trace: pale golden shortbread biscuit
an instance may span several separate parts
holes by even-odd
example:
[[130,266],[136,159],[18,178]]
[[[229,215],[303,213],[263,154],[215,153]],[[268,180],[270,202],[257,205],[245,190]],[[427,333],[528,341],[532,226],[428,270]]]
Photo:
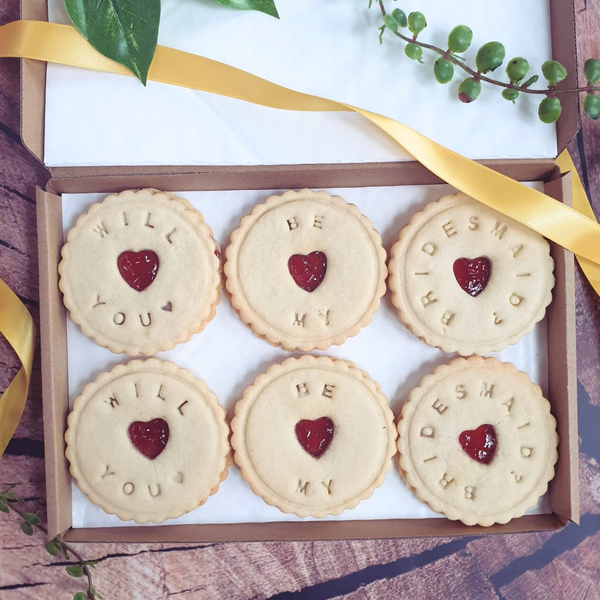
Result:
[[356,507],[361,500],[369,498],[382,483],[396,453],[396,430],[388,401],[378,385],[352,363],[327,357],[305,356],[299,359],[292,358],[271,367],[244,391],[243,397],[236,405],[232,423],[234,459],[254,492],[284,513],[293,513],[300,517],[338,515],[347,509]]
[[457,352],[463,355],[482,354],[499,351],[508,345],[516,343],[542,319],[552,298],[554,264],[547,241],[541,236],[523,225],[504,216],[463,194],[455,194],[429,204],[404,227],[391,251],[389,285],[400,318],[413,333],[427,343],[448,352]]
[[518,371],[512,364],[499,362],[496,358],[471,357],[467,359],[459,358],[439,367],[413,390],[403,408],[398,424],[399,471],[412,492],[433,510],[469,525],[488,526],[522,516],[545,493],[554,474],[554,466],[558,458],[556,422],[550,411],[550,404],[542,395],[540,387],[531,383],[527,374]]
[[200,332],[213,317],[220,299],[221,279],[220,250],[200,212],[187,201],[172,194],[145,188],[109,196],[100,203],[92,205],[69,232],[59,267],[61,290],[73,321],[80,326],[84,334],[116,353],[122,352],[132,355],[149,355],[166,350],[190,339],[193,334]]
[[70,470],[79,487],[93,503],[124,520],[159,523],[170,518],[176,518],[205,503],[208,497],[217,492],[220,484],[226,477],[231,458],[225,411],[203,381],[173,363],[149,359],[133,361],[102,374],[92,383],[88,384],[76,400],[68,419],[68,428],[65,435]]
[[226,250],[225,273],[227,277],[226,285],[234,307],[246,324],[260,337],[289,350],[323,350],[342,343],[370,322],[385,292],[386,256],[379,236],[368,219],[353,205],[347,203],[341,198],[322,191],[289,191],[280,196],[271,196],[265,203],[255,206],[250,215],[245,216],[231,236],[231,243]]

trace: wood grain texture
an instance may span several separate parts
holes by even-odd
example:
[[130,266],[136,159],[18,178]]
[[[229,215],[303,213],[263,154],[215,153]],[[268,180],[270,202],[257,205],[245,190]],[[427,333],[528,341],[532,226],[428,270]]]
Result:
[[[580,464],[582,524],[553,533],[450,539],[195,545],[84,544],[78,548],[86,557],[101,559],[94,573],[97,587],[107,599],[161,599],[242,600],[269,598],[301,598],[394,599],[398,598],[541,599],[555,598],[600,599],[600,439],[600,301],[578,270],[577,275],[577,336],[581,454]],[[19,135],[19,65],[17,60],[0,61],[0,275],[22,299],[38,320],[37,243],[33,194],[35,185],[44,185],[49,175],[21,145]],[[81,586],[64,572],[64,564],[44,553],[40,534],[29,539],[20,533],[16,518],[0,514],[0,600],[35,598],[70,598]],[[45,514],[40,367],[36,360],[29,401],[15,437],[0,463],[0,482],[19,482],[18,492],[27,502],[27,508]],[[581,134],[569,146],[596,210],[600,214],[600,122],[583,121]],[[576,0],[579,63],[592,55],[600,57],[600,0]],[[0,390],[4,390],[18,369],[18,361],[4,340],[0,340]],[[19,18],[19,0],[4,0],[0,4],[0,25]]]

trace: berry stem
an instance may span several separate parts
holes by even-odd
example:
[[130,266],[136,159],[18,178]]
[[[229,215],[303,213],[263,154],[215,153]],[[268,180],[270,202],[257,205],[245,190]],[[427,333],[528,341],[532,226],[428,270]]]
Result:
[[[451,54],[439,47],[419,41],[415,38],[410,38],[399,32],[391,32],[399,38],[409,43],[415,44],[421,47],[437,53],[468,73],[476,79],[501,87],[509,89],[516,89],[520,92],[528,94],[547,95],[550,93],[554,94],[577,93],[585,93],[600,92],[600,86],[589,86],[566,89],[534,89],[515,86],[512,82],[508,83],[493,79],[479,73]],[[379,5],[383,16],[387,15],[383,0],[378,0]]]
[[[87,592],[88,598],[98,598],[92,584],[92,576],[90,567],[88,566],[89,562],[84,559],[82,555],[75,550],[72,546],[63,541],[60,536],[56,536],[52,540],[56,546],[60,547],[66,557],[68,552],[78,560],[75,564],[81,567],[85,576],[87,577]],[[0,494],[0,499],[8,509],[18,515],[21,519],[25,520],[25,512],[16,506],[23,501],[18,498],[6,498],[5,496],[12,488],[12,486]],[[47,536],[48,532],[47,528],[39,522],[35,525],[35,527]]]

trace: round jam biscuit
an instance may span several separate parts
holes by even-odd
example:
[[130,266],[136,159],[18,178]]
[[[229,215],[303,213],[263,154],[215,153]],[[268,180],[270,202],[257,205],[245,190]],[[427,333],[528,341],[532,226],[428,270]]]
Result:
[[425,377],[411,393],[403,408],[398,424],[399,469],[408,486],[420,500],[452,520],[459,520],[468,525],[488,526],[522,516],[545,493],[554,473],[554,466],[558,458],[556,422],[550,411],[550,404],[543,396],[539,386],[532,384],[527,375],[508,363],[502,363],[494,358],[471,357],[467,359],[459,358],[436,369],[433,374]]
[[259,336],[288,350],[323,350],[342,343],[370,322],[385,291],[386,268],[385,261],[386,255],[379,236],[368,219],[353,205],[323,191],[316,192],[307,189],[297,192],[289,191],[280,196],[271,196],[265,203],[255,206],[250,215],[244,217],[231,237],[231,243],[226,252],[225,273],[227,277],[226,285],[234,306],[245,323]]
[[204,504],[208,497],[217,492],[221,481],[226,478],[231,457],[225,411],[203,381],[172,363],[149,358],[118,366],[108,373],[103,373],[92,383],[86,385],[81,396],[76,399],[69,417],[65,437],[71,473],[90,501],[123,520],[160,523],[169,518],[176,518]]
[[122,352],[132,355],[151,355],[171,348],[201,331],[214,316],[220,297],[221,282],[219,248],[202,216],[187,200],[151,189],[143,189],[109,196],[80,216],[74,228],[69,231],[59,267],[61,290],[73,321],[80,326],[84,334],[116,353]]
[[293,513],[300,517],[338,515],[347,509],[356,507],[360,501],[370,497],[375,489],[381,485],[396,453],[396,432],[388,402],[378,385],[352,363],[325,357],[305,356],[299,359],[292,358],[271,367],[248,387],[235,408],[235,416],[232,422],[234,459],[254,492],[262,497],[267,504],[275,506],[285,513]]
[[515,344],[543,318],[552,297],[554,263],[549,251],[549,245],[541,235],[462,194],[455,194],[429,204],[404,227],[391,251],[389,286],[400,318],[413,333],[428,344],[449,352],[457,352],[463,355],[482,354],[499,351],[511,344]]

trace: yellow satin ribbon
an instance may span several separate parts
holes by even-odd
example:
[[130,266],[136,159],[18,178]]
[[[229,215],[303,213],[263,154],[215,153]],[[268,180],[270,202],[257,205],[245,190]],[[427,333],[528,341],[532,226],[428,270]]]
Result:
[[[562,172],[572,171],[574,209],[448,149],[427,138],[416,131],[390,118],[346,104],[288,89],[223,63],[163,46],[158,46],[148,76],[150,80],[230,97],[271,108],[299,111],[342,111],[358,113],[383,130],[429,170],[454,187],[495,210],[520,222],[576,254],[582,268],[596,292],[600,295],[600,229],[568,153],[564,152],[556,161]],[[72,26],[34,21],[17,21],[0,27],[0,57],[24,58],[131,76],[130,70],[99,54]],[[16,331],[32,332],[22,309],[15,307],[10,310],[11,318],[0,324],[0,329],[5,335],[4,326],[9,324]],[[24,375],[21,371],[11,386],[20,393],[24,404],[30,370],[30,355],[23,353]],[[0,448],[4,440],[3,434],[10,430],[8,426],[0,432]],[[3,422],[0,411],[0,428]]]
[[[580,178],[570,155],[566,149],[556,158],[556,163],[563,174],[570,172],[572,173],[572,194],[573,208],[591,220],[597,221]],[[578,261],[583,272],[596,293],[600,295],[600,266],[598,263],[578,255],[577,256]]]
[[35,347],[35,328],[32,317],[23,304],[4,282],[0,278],[0,331],[15,351],[22,365],[20,370],[0,398],[0,458],[4,452],[20,420],[25,405],[32,373],[32,365]]
[[[593,263],[600,266],[600,226],[595,219],[582,187],[574,189],[578,206],[586,207],[586,215],[516,181],[454,152],[438,144],[412,129],[392,119],[357,107],[288,89],[223,63],[159,45],[148,76],[150,80],[226,96],[272,108],[300,111],[352,111],[362,115],[388,134],[428,169],[457,189],[504,214],[520,222],[573,252],[580,258],[587,259],[586,265]],[[101,55],[71,26],[37,21],[18,21],[0,27],[0,57],[20,57],[132,76],[128,69]],[[573,169],[574,181],[578,180]],[[600,294],[600,285],[595,290]]]

